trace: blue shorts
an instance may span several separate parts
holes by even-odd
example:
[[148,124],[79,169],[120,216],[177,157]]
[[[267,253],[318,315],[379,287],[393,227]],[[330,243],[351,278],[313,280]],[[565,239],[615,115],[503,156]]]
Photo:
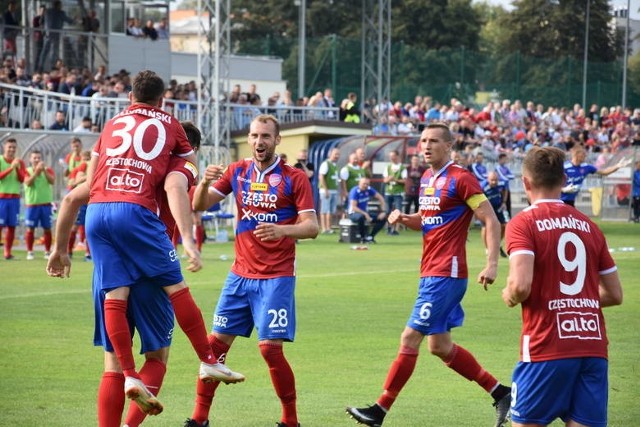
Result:
[[165,226],[155,214],[140,205],[129,203],[93,203],[87,207],[86,235],[92,254],[94,266],[94,278],[102,289],[107,290],[118,287],[132,285],[144,278],[153,278],[155,283],[161,287],[177,284],[183,281],[179,258],[166,232]]
[[214,316],[213,325],[213,332],[237,336],[249,337],[254,327],[258,330],[258,340],[279,339],[290,342],[294,340],[296,327],[295,296],[295,277],[282,277],[267,279],[253,279],[241,277],[233,273],[229,273],[220,295]]
[[76,218],[75,225],[85,225],[86,219],[86,213],[88,204],[87,206],[86,204],[81,206],[78,212],[78,214]]
[[592,427],[607,427],[608,377],[608,361],[603,358],[571,358],[541,362],[518,362],[513,374],[511,411],[513,421],[525,424],[537,424],[548,425],[558,417],[567,422],[571,420]]
[[30,228],[42,227],[44,229],[51,229],[51,225],[52,223],[51,219],[52,211],[52,207],[50,203],[46,205],[38,205],[26,207],[25,214],[25,225]]
[[0,226],[16,227],[18,224],[18,220],[20,208],[20,198],[8,198],[6,199],[0,199]]
[[[128,300],[127,313],[131,335],[134,336],[134,331],[137,330],[141,341],[141,353],[158,350],[171,345],[172,336],[174,328],[174,312],[169,298],[161,286],[156,285],[152,279],[146,279],[136,283],[135,286],[131,286]],[[94,279],[93,288],[95,321],[94,336],[94,345],[103,347],[105,351],[112,352],[114,351],[106,330],[104,316],[104,303],[106,291],[101,289]]]
[[418,293],[412,314],[407,322],[407,326],[425,335],[439,334],[449,332],[451,328],[462,326],[464,319],[464,312],[461,303],[467,288],[467,279],[443,277],[424,277],[420,279]]

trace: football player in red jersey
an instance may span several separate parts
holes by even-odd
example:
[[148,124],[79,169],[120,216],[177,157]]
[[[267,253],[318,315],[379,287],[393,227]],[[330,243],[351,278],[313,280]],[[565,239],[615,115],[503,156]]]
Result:
[[[295,301],[295,251],[296,239],[315,238],[319,230],[310,183],[304,171],[286,164],[274,152],[280,141],[279,124],[275,116],[259,115],[250,124],[249,141],[254,157],[231,163],[219,180],[214,181],[223,167],[214,165],[209,165],[194,194],[194,209],[204,210],[234,193],[238,215],[235,243],[235,258],[216,307],[210,341],[215,353],[226,355],[236,336],[249,337],[254,327],[257,329],[260,351],[269,368],[271,379],[282,406],[282,416],[277,425],[283,427],[298,427],[294,374],[283,352],[283,341],[294,341],[296,324]],[[196,402],[192,416],[184,425],[191,427],[208,426],[209,412],[218,383],[208,383],[198,380]]]
[[556,148],[534,148],[525,155],[522,168],[524,188],[531,204],[508,223],[506,231],[507,250],[509,254],[509,275],[502,296],[509,308],[521,304],[523,322],[520,346],[520,358],[513,375],[512,425],[519,427],[535,427],[547,425],[560,417],[568,427],[605,427],[607,423],[608,368],[607,357],[607,338],[602,308],[622,304],[622,289],[615,263],[610,254],[603,233],[589,218],[574,208],[562,202],[561,191],[566,179],[563,167],[565,152]]
[[420,135],[420,146],[426,162],[430,167],[421,178],[419,192],[419,212],[409,215],[393,210],[388,219],[390,224],[399,223],[423,232],[423,250],[419,291],[412,313],[401,336],[400,349],[388,372],[381,396],[373,406],[358,408],[349,406],[346,412],[360,423],[371,426],[380,426],[388,411],[411,376],[416,365],[420,346],[426,336],[430,352],[438,357],[450,368],[468,380],[474,381],[492,396],[496,410],[496,427],[502,427],[509,416],[510,389],[502,384],[479,364],[469,351],[452,341],[451,329],[462,325],[464,317],[461,302],[467,287],[466,239],[470,221],[474,213],[487,227],[487,261],[477,280],[486,288],[496,279],[500,237],[500,226],[493,209],[482,191],[476,178],[469,171],[450,161],[453,138],[446,124],[434,122],[428,125]]
[[[107,123],[95,147],[87,175],[90,192],[87,213],[87,229],[94,256],[94,296],[104,297],[104,324],[108,340],[113,352],[106,345],[105,371],[99,392],[112,395],[117,390],[135,401],[145,413],[154,415],[162,412],[162,406],[141,380],[141,376],[135,369],[127,311],[129,293],[134,292],[137,284],[148,281],[161,288],[167,293],[179,324],[190,340],[201,361],[200,376],[205,381],[218,380],[228,382],[238,382],[244,380],[243,376],[229,370],[211,350],[201,314],[183,279],[179,262],[163,224],[158,217],[157,190],[163,184],[168,197],[168,203],[182,235],[188,237],[185,249],[190,258],[188,269],[195,272],[201,268],[200,257],[191,240],[191,210],[186,186],[183,180],[166,178],[172,154],[194,163],[195,156],[178,121],[158,108],[161,102],[164,86],[162,79],[151,71],[142,71],[133,79],[133,89],[130,95],[131,105]],[[62,277],[69,274],[69,260],[56,241],[56,247],[48,265],[49,275]],[[99,412],[99,426],[119,425],[122,410]],[[152,335],[154,331],[145,329],[147,324],[136,323],[140,331]],[[62,229],[70,224],[66,217],[57,225]]]

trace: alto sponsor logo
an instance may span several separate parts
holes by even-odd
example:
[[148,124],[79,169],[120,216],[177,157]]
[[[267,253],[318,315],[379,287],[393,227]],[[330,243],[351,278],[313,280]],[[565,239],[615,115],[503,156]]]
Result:
[[262,222],[277,223],[278,221],[278,215],[274,213],[256,212],[251,211],[250,209],[242,208],[242,216],[241,220]]
[[216,314],[215,316],[214,314],[214,326],[225,328],[226,328],[228,320],[228,318],[224,316],[220,316]]
[[598,316],[593,313],[567,312],[557,313],[557,320],[559,336],[562,339],[575,338],[583,340],[602,339],[602,336]]
[[144,178],[143,174],[131,171],[127,169],[112,168],[108,170],[106,189],[109,190],[130,192],[137,193],[141,192],[142,185]]

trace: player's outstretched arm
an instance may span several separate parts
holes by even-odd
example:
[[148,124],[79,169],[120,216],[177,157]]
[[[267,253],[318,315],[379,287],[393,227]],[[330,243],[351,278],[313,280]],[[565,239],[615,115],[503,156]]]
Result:
[[534,262],[534,256],[531,254],[513,254],[509,260],[509,272],[506,286],[502,292],[502,296],[503,300],[507,306],[512,307],[520,303],[528,298],[531,291],[531,287],[533,278]]
[[76,187],[64,197],[60,204],[56,226],[55,234],[56,238],[53,246],[53,250],[48,260],[46,270],[48,275],[52,277],[70,277],[71,262],[67,250],[67,245],[69,241],[71,230],[76,219],[81,206],[89,202],[89,186],[86,182]]

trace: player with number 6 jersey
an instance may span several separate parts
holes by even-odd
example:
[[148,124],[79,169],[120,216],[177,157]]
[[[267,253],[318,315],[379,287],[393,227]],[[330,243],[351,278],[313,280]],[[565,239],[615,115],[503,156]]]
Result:
[[547,425],[560,417],[568,426],[586,426],[605,427],[607,423],[607,397],[608,393],[607,364],[607,336],[602,308],[622,303],[622,290],[615,263],[609,252],[605,237],[595,223],[573,207],[562,202],[560,196],[565,180],[563,168],[564,152],[555,148],[533,148],[525,157],[522,170],[524,187],[531,204],[507,224],[506,237],[510,265],[507,285],[503,291],[503,299],[509,307],[521,304],[523,323],[520,344],[520,360],[513,374],[512,397],[512,416],[513,426]]

